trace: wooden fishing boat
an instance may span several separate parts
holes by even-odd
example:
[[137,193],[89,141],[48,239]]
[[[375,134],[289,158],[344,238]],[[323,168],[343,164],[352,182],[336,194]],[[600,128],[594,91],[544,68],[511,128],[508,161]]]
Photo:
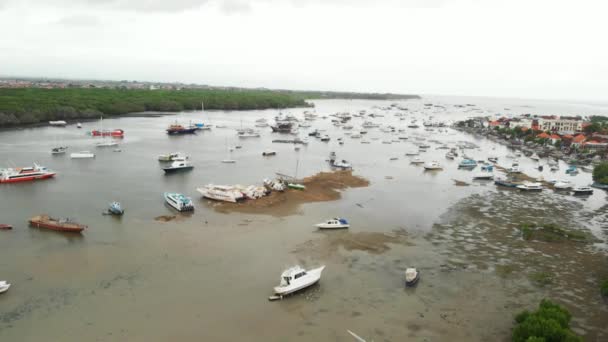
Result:
[[32,217],[29,221],[30,225],[34,227],[47,229],[56,231],[67,232],[81,233],[87,226],[75,222],[69,219],[58,219],[52,218],[48,215],[37,215],[39,216]]

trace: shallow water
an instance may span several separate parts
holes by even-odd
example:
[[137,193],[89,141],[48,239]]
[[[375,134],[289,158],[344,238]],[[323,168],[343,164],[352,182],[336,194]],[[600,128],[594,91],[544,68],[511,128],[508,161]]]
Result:
[[[508,163],[506,147],[452,130],[442,132],[403,128],[410,140],[382,145],[382,140],[398,138],[376,129],[368,129],[369,146],[347,136],[327,119],[316,119],[311,128],[326,129],[332,138],[328,144],[313,139],[297,153],[291,144],[272,144],[271,140],[282,136],[262,127],[263,137],[237,140],[234,128],[251,127],[258,117],[273,118],[278,111],[185,113],[159,117],[131,117],[104,120],[104,128],[122,128],[127,132],[119,152],[97,149],[95,160],[70,160],[68,156],[50,156],[51,146],[68,144],[71,152],[93,148],[94,139],[83,134],[98,127],[96,122],[84,123],[83,129],[47,127],[0,132],[0,164],[29,165],[35,161],[59,172],[55,180],[0,186],[1,222],[14,224],[14,231],[0,232],[0,277],[14,284],[0,299],[0,340],[18,341],[60,340],[64,341],[245,340],[297,341],[320,340],[352,341],[346,328],[374,341],[415,340],[508,340],[512,313],[535,305],[545,295],[557,296],[574,311],[579,332],[591,337],[604,336],[594,317],[607,317],[593,291],[595,276],[574,288],[568,287],[569,269],[559,273],[553,291],[532,284],[525,273],[504,277],[495,272],[496,265],[513,263],[526,270],[527,261],[513,256],[513,243],[536,256],[549,253],[537,245],[521,247],[508,233],[496,235],[495,230],[511,232],[518,218],[551,218],[590,231],[603,242],[608,231],[605,192],[597,191],[587,199],[561,195],[547,190],[538,195],[498,189],[490,182],[471,182],[471,171],[459,170],[434,143],[420,158],[440,161],[446,169],[438,172],[424,172],[422,166],[412,166],[404,153],[415,148],[415,136],[453,145],[461,141],[474,142],[482,148],[466,152],[478,159],[499,155],[499,164]],[[329,169],[325,160],[331,150],[354,164],[355,173],[370,180],[370,187],[343,190],[341,200],[301,205],[293,215],[222,214],[213,210],[206,201],[200,200],[195,188],[208,183],[257,184],[278,172],[306,176]],[[606,110],[601,107],[485,99],[429,98],[401,103],[413,112],[403,122],[389,112],[373,121],[403,127],[413,119],[433,115],[436,120],[455,120],[479,114],[470,108],[459,109],[449,106],[456,103],[478,103],[484,114],[504,111],[572,114]],[[328,265],[320,284],[310,290],[276,303],[266,301],[283,268],[296,262],[307,266]],[[90,227],[81,237],[27,228],[26,219],[41,212],[76,218]],[[182,192],[195,198],[195,213],[167,223],[153,221],[156,216],[174,214],[160,198],[164,191]],[[190,173],[165,176],[156,157],[175,150],[188,153],[196,168]],[[391,102],[327,100],[315,102],[318,115],[386,106]],[[606,269],[604,244],[577,248],[576,266],[591,272]],[[227,129],[216,128],[193,136],[167,137],[163,128],[176,120],[228,125]],[[346,216],[353,224],[348,232],[316,232],[311,226],[327,217]],[[423,277],[417,289],[403,289],[403,272],[410,264],[421,268]],[[121,219],[101,215],[109,201],[120,200],[127,211]],[[536,162],[522,156],[519,164],[529,175],[565,179],[564,175],[533,171]],[[244,147],[231,153],[237,164],[220,164],[229,154],[227,147],[239,143]],[[591,175],[583,172],[570,180],[583,186],[591,182]],[[423,110],[426,102],[445,104],[448,109]],[[268,147],[278,151],[277,157],[263,158],[260,153]],[[472,184],[464,187],[454,185],[455,178]],[[340,147],[335,139],[343,135],[346,143]],[[286,111],[299,116],[305,108]],[[353,125],[360,126],[364,119],[353,118]],[[593,300],[587,311],[582,303]],[[563,261],[545,258],[556,265]]]

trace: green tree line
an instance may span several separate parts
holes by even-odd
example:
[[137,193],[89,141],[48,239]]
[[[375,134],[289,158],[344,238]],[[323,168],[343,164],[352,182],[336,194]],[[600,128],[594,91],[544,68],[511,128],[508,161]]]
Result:
[[66,120],[97,117],[103,114],[108,116],[147,111],[174,112],[186,110],[200,110],[203,102],[206,109],[229,110],[246,110],[276,108],[303,107],[308,105],[303,94],[280,92],[268,90],[201,89],[193,90],[139,90],[117,89],[87,89],[83,88],[63,89],[46,89],[30,88],[28,89],[0,89],[0,127],[5,127],[26,124],[32,124],[54,120]]

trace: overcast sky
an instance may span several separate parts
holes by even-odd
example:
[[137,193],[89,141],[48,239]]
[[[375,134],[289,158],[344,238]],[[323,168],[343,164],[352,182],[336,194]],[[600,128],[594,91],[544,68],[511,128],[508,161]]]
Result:
[[218,85],[257,87],[488,96],[608,101],[608,1],[514,0],[254,0],[0,0],[0,75],[191,82]]

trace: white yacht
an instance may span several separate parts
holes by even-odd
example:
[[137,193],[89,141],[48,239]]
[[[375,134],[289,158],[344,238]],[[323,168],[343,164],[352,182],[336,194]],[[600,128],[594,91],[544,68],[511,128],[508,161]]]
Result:
[[81,151],[79,152],[71,153],[70,156],[71,159],[80,159],[95,158],[95,154],[89,151]]
[[202,196],[206,198],[215,200],[235,203],[245,199],[244,194],[239,190],[233,186],[219,185],[209,184],[205,186],[197,189],[197,190]]
[[441,165],[436,161],[432,161],[430,162],[425,164],[424,167],[425,170],[441,170],[443,169]]
[[542,191],[542,184],[538,182],[525,182],[522,184],[517,186],[517,188],[523,191]]
[[181,212],[186,211],[193,211],[194,207],[191,199],[190,198],[178,193],[173,193],[165,192],[164,197],[165,201],[172,207]]
[[11,284],[6,281],[0,281],[0,293],[2,293],[6,292],[10,288]]
[[316,227],[320,229],[343,229],[348,228],[351,226],[350,225],[346,219],[342,218],[334,218],[332,219],[331,219],[321,223],[315,224],[315,228]]
[[282,296],[296,292],[317,283],[320,279],[325,266],[322,266],[316,269],[306,270],[300,266],[294,266],[282,272],[279,286],[274,287],[275,295]]

